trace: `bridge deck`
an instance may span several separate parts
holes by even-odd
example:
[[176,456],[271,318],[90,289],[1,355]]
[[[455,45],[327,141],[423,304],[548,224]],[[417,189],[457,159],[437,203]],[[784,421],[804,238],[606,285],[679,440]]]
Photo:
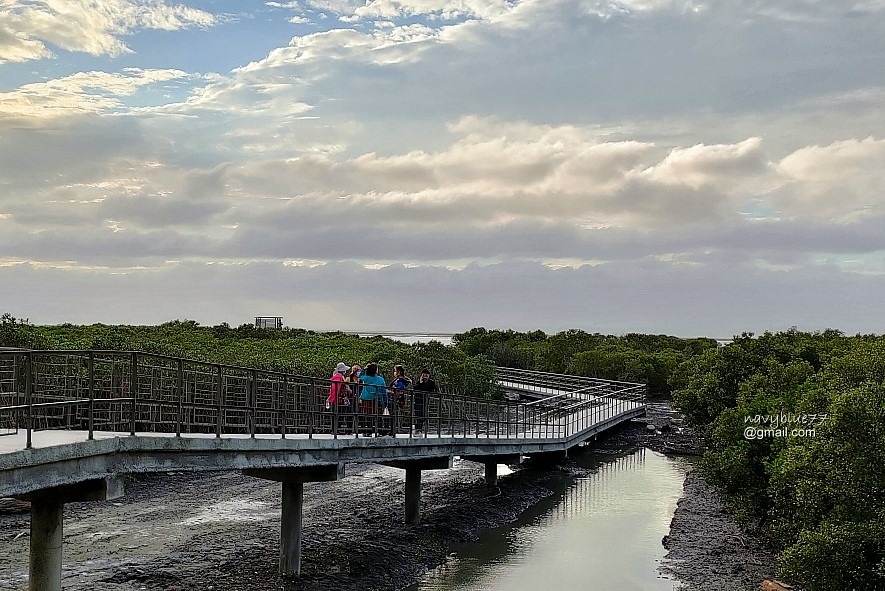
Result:
[[205,433],[184,433],[177,437],[174,433],[139,432],[134,435],[122,432],[95,431],[90,441],[88,431],[52,430],[32,432],[32,447],[27,450],[25,432],[0,438],[0,496],[20,495],[35,490],[121,473],[178,470],[190,471],[296,467],[344,462],[377,462],[459,455],[484,456],[523,454],[563,451],[595,435],[644,413],[644,404],[626,401],[610,401],[603,406],[595,406],[533,428],[509,433],[430,433],[420,438],[406,434],[384,437],[371,437],[323,433],[288,435],[284,438],[278,434],[225,434],[220,437]]

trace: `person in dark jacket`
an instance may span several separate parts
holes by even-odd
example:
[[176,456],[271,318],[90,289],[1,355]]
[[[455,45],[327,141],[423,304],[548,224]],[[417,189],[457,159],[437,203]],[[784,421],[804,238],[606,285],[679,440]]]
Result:
[[427,414],[427,408],[428,396],[437,393],[438,391],[435,381],[431,379],[429,368],[422,368],[418,382],[414,386],[413,410],[416,421],[416,430],[414,434],[417,438],[425,436],[425,425]]

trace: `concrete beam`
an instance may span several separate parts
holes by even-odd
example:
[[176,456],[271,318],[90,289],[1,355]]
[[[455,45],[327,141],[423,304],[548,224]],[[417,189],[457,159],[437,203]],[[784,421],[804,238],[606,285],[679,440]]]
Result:
[[427,470],[450,469],[453,467],[453,456],[445,456],[441,457],[412,459],[394,460],[377,463],[396,468],[407,470],[415,469],[420,470]]
[[547,452],[533,453],[529,455],[531,461],[542,463],[558,463],[568,458],[568,450],[558,450]]
[[122,480],[116,477],[108,477],[42,489],[19,495],[16,498],[34,503],[58,503],[113,500],[124,496],[124,485]]
[[460,456],[464,460],[486,464],[493,461],[496,464],[505,464],[509,465],[516,464],[521,464],[523,460],[522,454],[514,453],[509,454],[478,455]]
[[252,469],[242,470],[245,475],[273,481],[287,483],[324,482],[341,480],[345,475],[345,463],[287,468]]

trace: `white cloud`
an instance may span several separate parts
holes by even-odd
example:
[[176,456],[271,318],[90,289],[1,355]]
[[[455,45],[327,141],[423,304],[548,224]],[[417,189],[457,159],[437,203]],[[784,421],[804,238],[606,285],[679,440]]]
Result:
[[774,202],[788,214],[803,218],[849,220],[862,216],[882,213],[885,209],[885,177],[882,173],[885,168],[885,140],[877,140],[870,137],[863,140],[852,139],[835,142],[826,146],[809,146],[795,151],[784,158],[777,164],[777,170],[786,178],[787,184],[778,192],[773,195]]
[[29,37],[26,33],[14,30],[5,24],[0,19],[0,65],[11,62],[23,62],[36,59],[48,58],[52,56],[51,52],[39,41]]
[[50,81],[24,85],[13,91],[0,94],[0,115],[12,118],[28,118],[31,122],[80,114],[108,112],[119,109],[124,105],[119,98],[131,95],[144,86],[170,80],[189,77],[185,72],[178,70],[151,70],[129,69],[122,73],[111,73],[95,71],[78,73]]
[[[0,23],[8,34],[0,34],[0,61],[18,61],[48,57],[47,43],[68,51],[98,55],[118,56],[131,51],[121,38],[139,29],[177,30],[194,26],[207,27],[215,23],[215,17],[204,11],[180,5],[168,5],[162,0],[104,0],[97,2],[86,0],[4,0],[0,5]],[[11,37],[17,40],[15,45],[8,44]],[[14,59],[7,56],[9,50]]]
[[748,139],[737,144],[708,146],[700,144],[687,148],[674,148],[661,163],[644,171],[647,178],[666,185],[683,185],[696,189],[709,183],[722,183],[731,177],[740,177],[762,173],[766,167],[766,162],[761,149],[762,139],[757,137]]

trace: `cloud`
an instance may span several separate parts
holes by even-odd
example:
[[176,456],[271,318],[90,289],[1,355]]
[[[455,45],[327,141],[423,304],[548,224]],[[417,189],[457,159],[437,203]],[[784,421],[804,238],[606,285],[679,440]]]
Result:
[[29,37],[26,33],[17,31],[0,21],[0,64],[20,62],[51,57],[52,53],[39,41]]
[[[595,293],[581,310],[590,327],[640,317],[648,328],[675,309],[694,319],[679,290],[692,291],[693,306],[715,314],[714,306],[696,300],[727,301],[747,329],[766,300],[750,292],[771,293],[773,321],[790,316],[789,291],[846,284],[845,295],[796,292],[794,299],[810,298],[807,315],[864,294],[883,270],[885,130],[879,57],[885,49],[885,15],[871,2],[848,4],[788,1],[708,3],[659,0],[385,1],[270,2],[202,36],[213,48],[180,62],[163,52],[106,59],[143,26],[201,26],[197,17],[129,18],[77,25],[94,35],[101,58],[42,68],[40,82],[5,88],[0,100],[0,253],[19,271],[8,280],[84,284],[99,277],[103,288],[153,292],[148,307],[189,292],[187,276],[212,286],[219,321],[224,320],[226,282],[269,282],[260,297],[229,287],[247,321],[254,308],[296,310],[289,294],[319,318],[346,307],[371,316],[375,307],[408,310],[407,317],[495,318],[506,324],[533,315],[526,302],[550,301],[549,323],[570,316],[568,293]],[[62,47],[9,22],[82,4],[1,0],[4,56],[55,51]],[[341,289],[337,274],[399,287],[395,299],[323,301],[321,293]],[[165,3],[116,1],[103,4],[108,10],[173,8]],[[467,295],[437,300],[420,283]],[[213,68],[213,51],[223,54],[239,42],[225,67]],[[285,264],[309,259],[319,265],[313,274]],[[495,293],[496,286],[526,295],[525,301]],[[703,325],[718,332],[725,324],[711,315]],[[364,265],[391,265],[377,274],[364,274]],[[496,303],[471,312],[470,305],[485,298]],[[291,16],[312,21],[293,28],[285,19]],[[149,35],[131,46],[150,50]],[[30,65],[7,67],[19,77]]]
[[47,43],[68,51],[85,53],[96,56],[105,55],[112,57],[131,52],[121,38],[139,29],[177,30],[192,27],[210,27],[216,22],[215,17],[205,11],[180,5],[169,6],[162,0],[104,0],[100,2],[85,0],[3,0],[0,4],[0,61],[22,61],[44,58],[51,55],[46,47]]
[[674,148],[661,163],[642,172],[649,179],[667,185],[682,185],[696,189],[708,183],[721,183],[725,178],[759,174],[765,170],[766,163],[761,150],[762,141],[759,137],[747,139],[737,144],[708,146],[701,144],[687,148]]
[[157,70],[146,70],[131,68],[122,73],[111,73],[96,71],[82,72],[45,82],[26,84],[10,92],[0,93],[0,116],[18,118],[17,125],[21,125],[21,119],[28,119],[28,125],[33,125],[35,121],[93,113],[102,113],[120,110],[125,106],[119,97],[130,96],[142,87],[160,82],[189,77],[185,72],[173,69]]
[[828,219],[849,220],[860,215],[881,214],[885,208],[885,177],[881,174],[885,164],[885,140],[878,140],[871,137],[862,140],[853,139],[838,141],[826,146],[810,146],[799,149],[783,158],[777,165],[777,169],[788,182],[773,197],[773,201],[789,215],[814,219]]
[[[885,286],[883,275],[860,275],[829,266],[790,271],[762,270],[748,264],[717,261],[695,266],[653,261],[634,266],[602,265],[555,270],[537,263],[502,263],[489,266],[471,265],[457,271],[438,267],[408,268],[398,264],[371,271],[349,262],[313,267],[278,263],[220,264],[167,263],[154,269],[125,268],[109,274],[107,269],[21,264],[0,266],[0,296],[10,312],[38,323],[157,323],[176,318],[190,318],[205,324],[250,322],[255,314],[279,314],[289,326],[323,329],[378,330],[388,327],[455,333],[476,326],[555,331],[573,328],[609,333],[644,332],[728,338],[741,332],[786,329],[793,325],[805,330],[837,328],[850,332],[885,331],[882,318],[871,318],[864,302],[873,301]],[[57,293],[64,293],[68,306],[57,306]],[[100,308],[93,305],[95,292],[104,294]]]

